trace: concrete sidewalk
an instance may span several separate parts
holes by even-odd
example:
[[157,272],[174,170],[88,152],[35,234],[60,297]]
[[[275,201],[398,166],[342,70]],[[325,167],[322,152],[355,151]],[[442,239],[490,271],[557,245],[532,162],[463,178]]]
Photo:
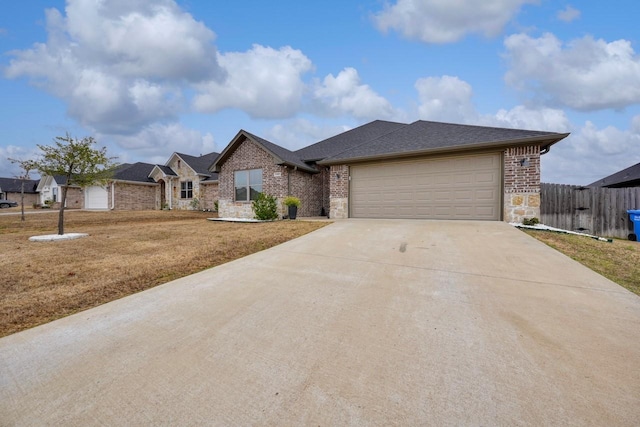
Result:
[[640,426],[640,298],[506,224],[493,222],[346,220],[271,249],[33,329],[0,339],[0,425],[491,425],[557,425]]

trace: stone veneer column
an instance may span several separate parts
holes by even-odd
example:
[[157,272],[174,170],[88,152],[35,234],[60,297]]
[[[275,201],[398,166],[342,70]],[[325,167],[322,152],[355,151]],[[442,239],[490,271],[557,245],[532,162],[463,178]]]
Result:
[[346,165],[335,165],[330,167],[329,178],[330,202],[330,209],[329,216],[333,219],[344,219],[349,217],[348,203],[349,179],[349,167]]
[[[540,146],[526,146],[524,147],[513,147],[505,150],[504,157],[504,221],[509,222],[521,222],[525,218],[540,217]],[[521,165],[522,159],[527,159],[529,164],[526,166]]]

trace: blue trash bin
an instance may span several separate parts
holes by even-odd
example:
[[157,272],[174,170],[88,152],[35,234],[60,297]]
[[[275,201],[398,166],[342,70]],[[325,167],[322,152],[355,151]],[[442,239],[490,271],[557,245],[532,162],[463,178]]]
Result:
[[628,238],[630,239],[628,240],[640,241],[640,210],[628,210],[629,217],[633,224],[634,229],[634,233],[629,234]]

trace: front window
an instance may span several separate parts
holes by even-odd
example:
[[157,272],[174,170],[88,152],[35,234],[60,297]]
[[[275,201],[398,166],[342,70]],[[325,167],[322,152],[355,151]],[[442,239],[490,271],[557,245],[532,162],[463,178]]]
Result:
[[55,186],[52,190],[52,198],[53,202],[57,202],[58,194],[58,188],[56,187]]
[[249,201],[256,200],[262,192],[262,169],[254,169],[252,170],[237,171],[234,173],[235,193],[235,201]]
[[193,198],[193,182],[191,181],[183,181],[185,182],[181,182],[181,198],[184,199],[189,199]]

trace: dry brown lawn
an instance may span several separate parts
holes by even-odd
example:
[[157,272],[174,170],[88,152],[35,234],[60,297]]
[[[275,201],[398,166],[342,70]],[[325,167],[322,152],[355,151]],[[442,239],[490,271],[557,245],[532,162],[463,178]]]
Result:
[[525,232],[577,261],[640,296],[640,242],[633,242],[625,240],[616,239],[611,243],[599,241],[588,237],[557,233],[545,231],[526,230]]
[[100,212],[65,211],[65,232],[88,232],[89,237],[68,241],[46,242],[29,242],[29,236],[56,233],[57,211],[27,215],[25,223],[20,222],[20,215],[0,216],[0,337],[63,317],[104,303],[247,255],[276,245],[323,227],[327,222],[283,221],[267,223],[231,223],[206,221],[211,213],[184,211]]

